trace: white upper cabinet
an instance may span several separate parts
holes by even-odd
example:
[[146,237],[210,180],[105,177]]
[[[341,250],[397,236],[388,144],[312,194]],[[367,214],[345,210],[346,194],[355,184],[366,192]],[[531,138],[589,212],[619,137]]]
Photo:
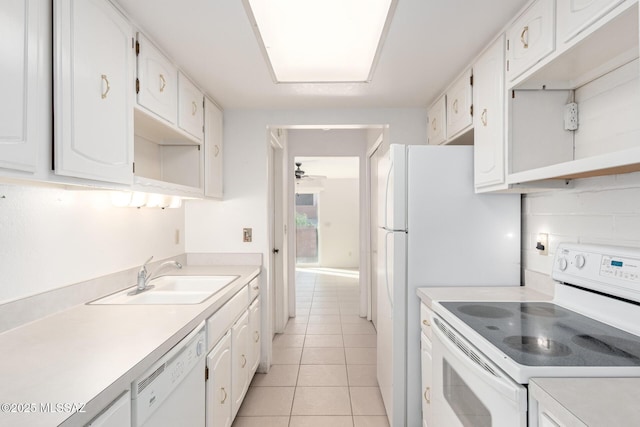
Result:
[[446,132],[448,139],[454,138],[462,131],[472,125],[472,73],[470,68],[450,87],[446,94],[446,102],[447,106],[446,121],[447,121]]
[[505,114],[504,107],[505,93],[504,70],[504,35],[501,35],[478,59],[473,66],[474,72],[474,102],[475,106],[474,125],[474,177],[476,189],[490,185],[501,184],[505,182],[505,143],[504,134]]
[[177,120],[178,70],[143,34],[138,33],[136,46],[137,62],[137,74],[136,87],[138,104],[170,123],[175,124]]
[[443,143],[446,138],[446,98],[444,94],[428,109],[428,144],[433,145],[437,145]]
[[183,74],[179,71],[178,76],[178,86],[179,90],[178,103],[178,126],[185,131],[194,136],[197,140],[202,140],[203,136],[203,123],[204,119],[203,110],[203,93]]
[[205,196],[215,198],[223,198],[223,112],[209,99],[205,97],[205,133],[204,137],[205,141],[204,145],[205,165]]
[[625,0],[557,0],[557,36],[559,45],[569,42],[577,35],[597,21],[624,1]]
[[555,50],[555,0],[539,0],[534,3],[521,15],[515,21],[507,30],[507,80],[512,81]]
[[133,111],[134,77],[133,34],[129,23],[107,0],[56,0],[54,20],[54,56],[55,174],[109,182],[131,184],[133,175]]
[[42,93],[50,89],[43,70],[49,65],[40,61],[39,56],[45,52],[44,46],[50,44],[50,35],[48,26],[42,25],[42,16],[50,19],[48,2],[40,0],[3,0],[0,4],[0,56],[3,60],[0,83],[0,167],[19,171],[36,172],[38,143],[49,136],[49,127],[39,123],[38,105],[48,100],[42,99]]

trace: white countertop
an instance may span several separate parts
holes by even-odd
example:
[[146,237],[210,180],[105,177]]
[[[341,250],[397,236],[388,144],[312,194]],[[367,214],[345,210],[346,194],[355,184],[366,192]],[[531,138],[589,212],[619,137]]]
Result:
[[640,426],[640,378],[532,378],[529,384],[530,395],[540,403],[556,420],[566,426],[611,427]]
[[[30,426],[83,425],[130,386],[132,382],[165,353],[202,322],[221,307],[230,298],[260,272],[260,266],[185,266],[181,271],[171,274],[190,275],[236,275],[240,277],[203,303],[190,305],[88,305],[84,304],[0,334],[0,404],[35,404],[38,410],[34,413],[8,413],[5,406],[0,407],[0,426]],[[40,413],[40,404],[71,403],[86,404],[85,413],[71,414],[67,412]]]
[[417,293],[422,302],[430,308],[432,308],[432,301],[548,301],[553,300],[551,296],[531,289],[524,286],[488,286],[486,287],[428,287],[418,288]]

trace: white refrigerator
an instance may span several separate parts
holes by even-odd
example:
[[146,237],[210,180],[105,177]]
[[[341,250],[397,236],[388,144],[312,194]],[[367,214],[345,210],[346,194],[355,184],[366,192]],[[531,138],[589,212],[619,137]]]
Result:
[[378,261],[377,284],[378,317],[377,332],[377,377],[391,427],[421,426],[421,397],[419,299],[416,294],[416,288],[430,286],[517,286],[520,282],[520,229],[521,199],[519,194],[475,194],[473,179],[473,146],[409,146],[393,144],[378,164],[378,194],[380,202],[378,213]]

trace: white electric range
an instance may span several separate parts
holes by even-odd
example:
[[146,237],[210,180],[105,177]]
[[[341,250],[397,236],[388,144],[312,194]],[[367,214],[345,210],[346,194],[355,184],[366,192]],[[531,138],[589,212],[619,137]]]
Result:
[[561,244],[557,250],[551,275],[556,282],[554,302],[433,302],[433,389],[431,399],[434,427],[524,427],[537,425],[536,411],[528,411],[527,385],[531,377],[640,377],[640,249],[576,244]]

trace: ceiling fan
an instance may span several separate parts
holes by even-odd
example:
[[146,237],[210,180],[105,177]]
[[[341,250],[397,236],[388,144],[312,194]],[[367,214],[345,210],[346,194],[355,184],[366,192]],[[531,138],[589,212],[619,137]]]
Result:
[[301,170],[301,167],[302,163],[300,162],[295,162],[296,168],[294,172],[295,176],[295,178],[299,180],[300,179],[310,177],[307,175],[305,175],[305,171]]

